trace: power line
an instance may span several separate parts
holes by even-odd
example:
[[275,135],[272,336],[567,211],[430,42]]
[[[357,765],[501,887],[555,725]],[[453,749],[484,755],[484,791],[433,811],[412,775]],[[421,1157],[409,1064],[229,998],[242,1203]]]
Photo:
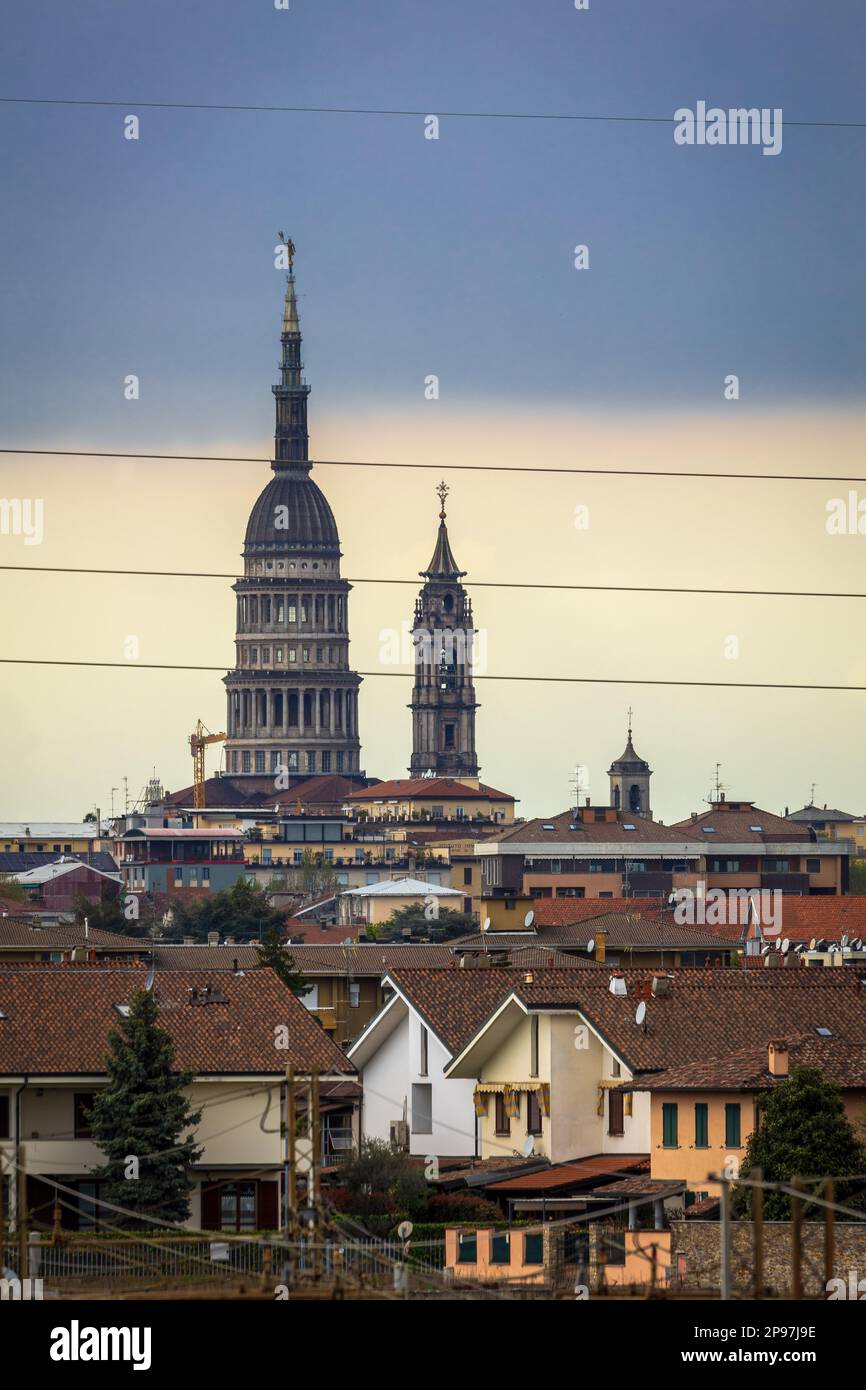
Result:
[[[523,473],[543,475],[655,478],[687,478],[734,481],[838,482],[865,483],[866,476],[740,473],[690,470],[654,470],[563,467],[557,468],[526,465],[479,465],[447,463],[416,463],[379,461],[308,459],[311,466],[397,469],[425,471],[468,471],[498,473]],[[0,454],[31,456],[221,462],[272,464],[274,460],[261,456],[221,456],[87,450],[58,450],[0,447]]]
[[[473,680],[537,683],[667,686],[671,687],[832,691],[857,693],[866,691],[866,686],[859,685],[764,682],[707,681],[618,677],[588,677],[541,675],[473,674]],[[233,673],[236,669],[223,665],[219,666],[163,663],[91,661],[0,657],[0,664],[120,669],[159,670]],[[389,677],[408,679],[414,675],[412,671],[377,670],[346,673],[366,678]],[[286,672],[286,677],[294,683],[301,679]],[[262,675],[261,671],[249,671],[241,674]]]
[[[577,592],[603,592],[656,593],[694,595],[860,599],[866,598],[866,592],[790,591],[662,586],[597,585],[564,583],[466,580],[463,586],[467,588],[491,588]],[[224,572],[206,572],[139,570],[83,567],[20,565],[0,565],[0,572],[49,573],[144,577],[170,577],[214,579],[239,581],[253,577]],[[352,577],[344,576],[345,582],[355,585],[369,584],[417,586],[417,578]],[[290,581],[298,585],[303,581],[299,579]]]
[[[348,108],[329,106],[295,106],[266,104],[127,101],[104,99],[78,99],[11,97],[0,97],[2,104],[76,107],[208,111],[225,111],[280,114],[324,114],[382,116],[405,118],[425,118],[433,114],[439,118],[489,120],[510,120],[634,124],[674,124],[676,117],[628,116],[621,115],[539,112],[443,110],[431,106],[425,109],[377,108]],[[789,127],[800,128],[865,129],[866,122],[787,120],[783,123]]]

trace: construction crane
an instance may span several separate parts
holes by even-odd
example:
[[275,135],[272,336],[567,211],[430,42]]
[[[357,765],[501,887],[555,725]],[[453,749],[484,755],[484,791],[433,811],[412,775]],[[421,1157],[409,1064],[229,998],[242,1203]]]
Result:
[[205,749],[207,745],[226,740],[226,732],[210,733],[199,718],[194,732],[189,736],[189,746],[193,758],[194,772],[194,807],[199,810],[205,807]]

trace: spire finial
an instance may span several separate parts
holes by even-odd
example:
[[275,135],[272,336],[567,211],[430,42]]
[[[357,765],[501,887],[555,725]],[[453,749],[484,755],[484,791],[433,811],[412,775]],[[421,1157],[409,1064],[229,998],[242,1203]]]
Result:
[[278,234],[280,241],[285,245],[287,253],[289,274],[293,273],[293,262],[296,249],[292,239],[286,237],[282,229]]
[[446,516],[445,507],[445,501],[449,491],[448,485],[443,480],[436,489],[437,494],[440,499],[440,519],[444,521]]
[[628,738],[631,742],[632,734],[632,725],[633,711],[631,706],[629,706],[628,711]]

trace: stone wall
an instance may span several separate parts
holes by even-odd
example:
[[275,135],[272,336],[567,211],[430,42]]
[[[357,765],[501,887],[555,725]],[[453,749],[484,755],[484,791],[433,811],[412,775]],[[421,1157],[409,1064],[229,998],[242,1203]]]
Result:
[[[671,1223],[672,1264],[671,1287],[718,1289],[720,1285],[721,1226],[719,1222],[684,1220]],[[790,1223],[764,1221],[764,1285],[769,1296],[790,1297],[792,1288],[792,1244]],[[862,1294],[866,1298],[866,1223],[837,1222],[834,1226],[833,1277],[844,1280],[847,1289],[850,1271],[855,1271],[856,1280],[864,1279]],[[802,1224],[801,1252],[802,1288],[806,1297],[826,1297],[824,1223],[808,1221]],[[752,1296],[754,1273],[754,1228],[751,1222],[736,1221],[731,1224],[731,1285],[734,1296]]]

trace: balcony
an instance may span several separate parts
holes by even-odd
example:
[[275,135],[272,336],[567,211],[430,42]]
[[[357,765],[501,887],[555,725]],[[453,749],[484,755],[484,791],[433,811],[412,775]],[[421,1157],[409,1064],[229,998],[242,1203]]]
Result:
[[810,875],[796,872],[762,872],[760,876],[760,885],[763,890],[774,891],[778,890],[784,893],[797,894],[808,894],[810,889]]
[[[638,897],[661,895],[667,896],[673,889],[673,874],[669,871],[649,871],[630,871],[627,876],[628,892],[629,896]],[[623,890],[626,891],[626,875],[623,875]]]

